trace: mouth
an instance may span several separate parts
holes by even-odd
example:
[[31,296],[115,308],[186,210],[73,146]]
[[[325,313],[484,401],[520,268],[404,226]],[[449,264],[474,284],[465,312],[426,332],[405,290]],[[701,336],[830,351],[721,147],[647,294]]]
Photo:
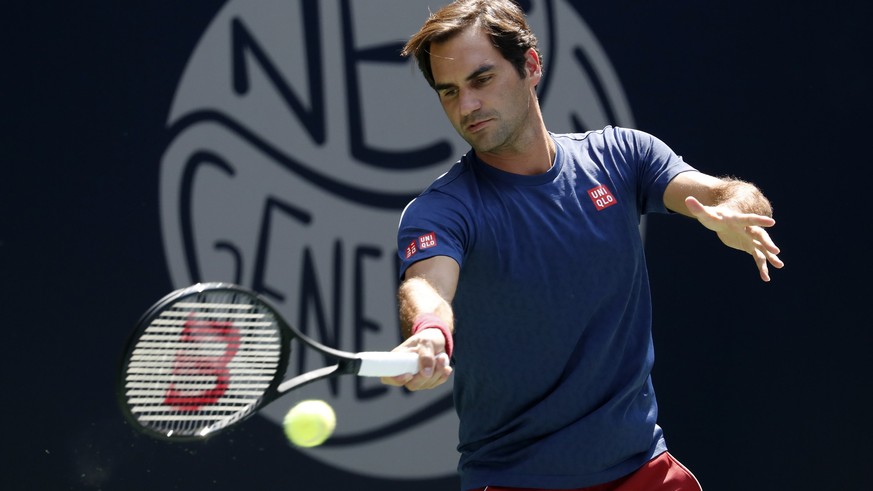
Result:
[[466,128],[468,132],[473,133],[480,131],[483,128],[492,120],[490,119],[481,120],[467,125]]

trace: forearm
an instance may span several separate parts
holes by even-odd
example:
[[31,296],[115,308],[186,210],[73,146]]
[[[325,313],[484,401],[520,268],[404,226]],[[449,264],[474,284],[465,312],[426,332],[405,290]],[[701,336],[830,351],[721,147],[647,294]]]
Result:
[[766,216],[772,218],[773,214],[772,206],[769,201],[755,185],[735,178],[721,178],[721,183],[714,187],[711,192],[712,206],[726,206],[742,213],[748,213]]
[[[449,302],[454,291],[454,283],[429,282],[424,276],[435,271],[420,265],[406,270],[407,278],[398,289],[399,313],[404,340],[394,351],[413,352],[419,355],[419,371],[415,374],[410,373],[394,377],[382,377],[383,383],[396,386],[403,386],[410,390],[432,389],[444,383],[452,373],[450,362],[453,352],[453,316]],[[431,266],[439,262],[432,259],[428,262]],[[443,285],[443,291],[433,284]]]
[[421,277],[414,277],[404,281],[398,291],[399,316],[403,337],[408,339],[412,334],[412,327],[416,318],[423,314],[434,314],[441,318],[450,331],[454,331],[453,313],[450,305],[436,289],[425,279]]

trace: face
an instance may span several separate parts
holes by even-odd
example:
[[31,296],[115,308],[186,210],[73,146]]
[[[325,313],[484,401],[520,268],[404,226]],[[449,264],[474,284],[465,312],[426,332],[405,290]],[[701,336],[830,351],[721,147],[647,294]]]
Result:
[[430,60],[437,93],[446,115],[458,133],[480,154],[499,154],[503,152],[511,152],[524,144],[524,138],[529,134],[534,120],[532,116],[535,97],[535,87],[540,75],[535,52],[530,50],[528,56],[529,62],[526,66],[527,77],[521,78],[515,67],[493,46],[485,33],[475,28],[466,30],[445,42],[430,44]]

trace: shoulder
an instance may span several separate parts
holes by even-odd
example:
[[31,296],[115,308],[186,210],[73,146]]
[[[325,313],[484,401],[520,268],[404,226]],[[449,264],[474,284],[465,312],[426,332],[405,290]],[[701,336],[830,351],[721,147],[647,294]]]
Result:
[[413,201],[415,202],[428,201],[455,201],[466,204],[476,192],[476,174],[473,170],[472,150],[463,156],[446,172],[438,177]]
[[438,177],[424,190],[406,206],[401,216],[416,215],[420,213],[437,209],[447,212],[463,212],[467,209],[475,188],[475,178],[469,153],[461,158],[446,172]]
[[596,146],[600,147],[615,146],[631,147],[648,144],[650,145],[655,138],[650,134],[640,130],[636,129],[614,126],[607,126],[602,129],[579,133],[566,133],[552,134],[553,138],[558,142],[571,146]]
[[436,191],[448,193],[456,192],[466,186],[467,182],[474,178],[474,174],[472,168],[471,152],[461,157],[449,170],[438,177],[419,195],[422,196]]
[[582,133],[554,134],[555,141],[571,154],[579,156],[596,155],[608,160],[643,163],[655,161],[672,160],[679,158],[668,145],[650,133],[637,129],[609,126],[602,129]]

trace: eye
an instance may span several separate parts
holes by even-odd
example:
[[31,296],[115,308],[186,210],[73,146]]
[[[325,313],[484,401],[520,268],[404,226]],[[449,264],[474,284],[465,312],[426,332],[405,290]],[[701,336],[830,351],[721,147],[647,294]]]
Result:
[[478,77],[474,80],[474,84],[477,86],[481,86],[486,84],[492,80],[493,79],[493,75],[488,74],[490,75],[485,75]]
[[449,88],[442,90],[440,93],[440,97],[443,99],[454,97],[457,93],[458,92],[456,88]]

